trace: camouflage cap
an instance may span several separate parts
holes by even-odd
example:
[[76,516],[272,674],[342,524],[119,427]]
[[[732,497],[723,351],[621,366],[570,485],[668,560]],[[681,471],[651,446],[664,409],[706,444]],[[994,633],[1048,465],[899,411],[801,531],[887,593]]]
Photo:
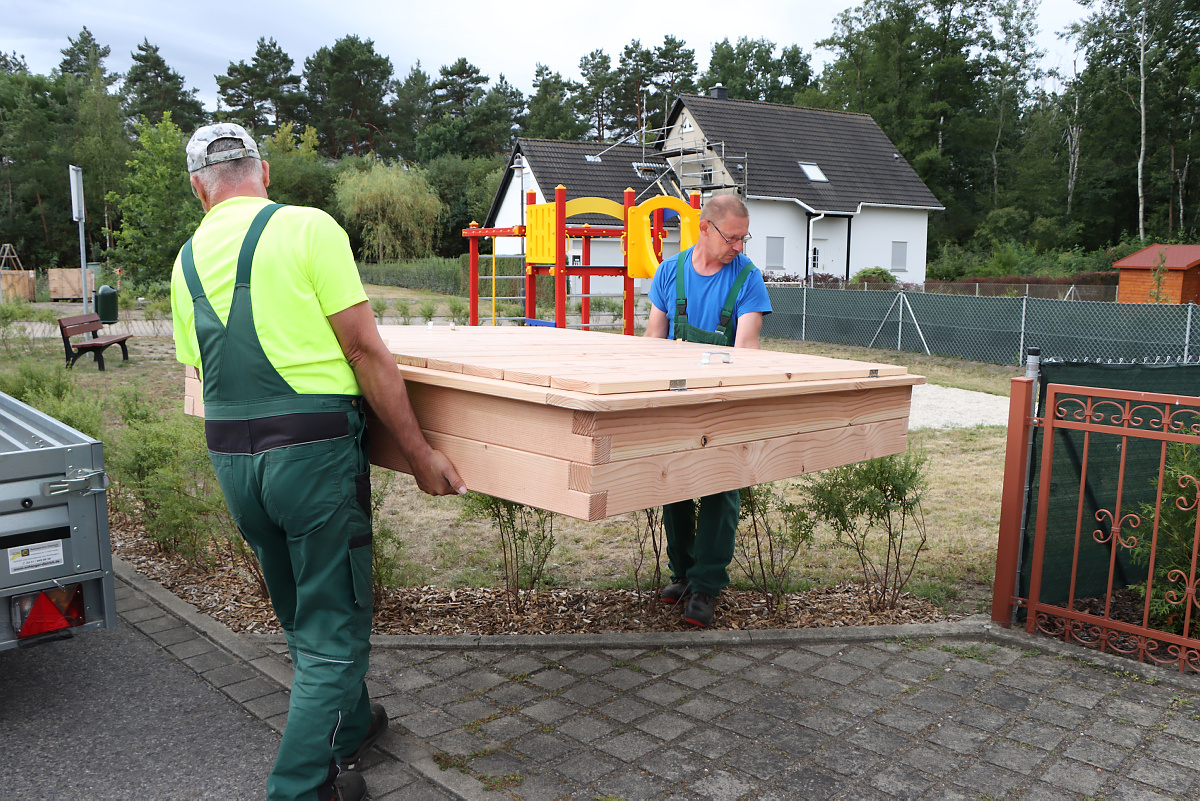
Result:
[[[232,123],[220,123],[202,127],[193,134],[186,147],[188,173],[194,172],[210,165],[239,159],[249,156],[261,158],[257,144],[242,126]],[[243,147],[211,154],[207,153],[210,143],[223,138],[233,138],[242,140]]]

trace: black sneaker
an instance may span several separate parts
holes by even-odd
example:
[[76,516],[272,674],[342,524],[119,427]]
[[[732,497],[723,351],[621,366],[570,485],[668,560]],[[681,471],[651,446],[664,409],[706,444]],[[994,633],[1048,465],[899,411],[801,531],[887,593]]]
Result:
[[708,627],[713,623],[716,598],[700,591],[692,593],[684,615],[684,621],[699,627]]
[[370,748],[381,738],[388,728],[389,720],[385,708],[377,702],[370,702],[371,720],[368,732],[360,747],[351,755],[343,759],[342,764],[343,771],[356,771],[365,752]]
[[333,789],[328,801],[362,801],[368,797],[365,781],[358,772],[342,770],[335,779]]
[[685,579],[677,579],[662,589],[660,593],[660,601],[671,604],[675,604],[688,595],[689,587],[689,582]]

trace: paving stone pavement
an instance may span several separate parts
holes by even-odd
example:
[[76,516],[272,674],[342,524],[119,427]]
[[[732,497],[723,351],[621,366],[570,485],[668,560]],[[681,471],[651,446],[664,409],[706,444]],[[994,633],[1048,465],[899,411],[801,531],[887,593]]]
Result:
[[[789,631],[515,637],[375,637],[368,685],[391,715],[391,729],[363,763],[373,799],[998,799],[1200,799],[1200,679],[993,626],[979,616],[951,624]],[[279,731],[284,726],[291,673],[282,636],[250,637],[234,634],[120,562],[118,606],[123,622],[144,631],[209,682]]]

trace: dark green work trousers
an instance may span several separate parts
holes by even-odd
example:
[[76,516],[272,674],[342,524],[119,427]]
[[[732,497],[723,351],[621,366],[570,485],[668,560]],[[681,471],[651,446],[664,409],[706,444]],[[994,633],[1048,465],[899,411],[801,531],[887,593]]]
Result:
[[730,583],[727,568],[733,557],[740,510],[740,491],[734,490],[702,497],[697,501],[689,500],[663,505],[663,518],[669,564],[674,579],[688,579],[693,592],[702,592],[715,597]]
[[316,799],[318,789],[336,775],[334,764],[355,751],[365,738],[370,724],[369,699],[364,679],[368,664],[372,609],[370,489],[361,401],[350,413],[350,437],[283,447],[256,454],[209,453],[236,524],[259,560],[276,614],[285,631],[294,669],[288,721],[268,787],[269,799]]

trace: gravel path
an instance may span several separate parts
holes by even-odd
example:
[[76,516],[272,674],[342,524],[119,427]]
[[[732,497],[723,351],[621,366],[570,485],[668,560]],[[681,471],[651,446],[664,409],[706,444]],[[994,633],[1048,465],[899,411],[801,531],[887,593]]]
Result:
[[1009,398],[960,389],[929,384],[913,386],[910,416],[910,429],[968,427],[979,425],[1007,426]]

